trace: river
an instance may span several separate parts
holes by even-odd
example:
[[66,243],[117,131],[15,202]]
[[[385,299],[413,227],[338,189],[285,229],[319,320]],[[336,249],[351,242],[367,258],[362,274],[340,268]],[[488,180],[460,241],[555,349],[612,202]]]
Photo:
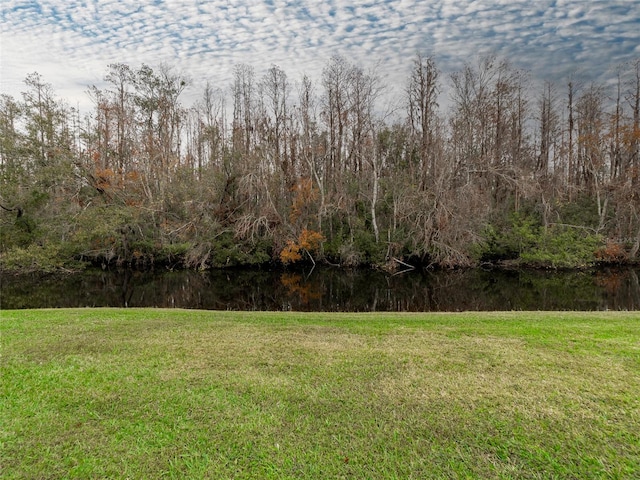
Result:
[[249,269],[219,270],[208,272],[181,271],[144,272],[121,270],[92,270],[75,274],[42,276],[26,275],[0,275],[0,309],[79,307],[164,307],[221,310],[362,311],[465,311],[509,310],[640,310],[639,268],[602,269],[582,271],[494,270],[416,270],[394,275],[379,271],[363,269],[349,270],[325,267],[291,270]]

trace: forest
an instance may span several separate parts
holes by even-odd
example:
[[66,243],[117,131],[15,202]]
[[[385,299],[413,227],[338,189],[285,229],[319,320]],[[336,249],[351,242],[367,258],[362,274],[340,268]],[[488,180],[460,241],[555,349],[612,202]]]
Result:
[[408,61],[406,83],[392,100],[380,75],[335,55],[325,65],[320,78],[291,79],[276,64],[263,73],[246,64],[235,65],[231,85],[214,86],[208,83],[192,106],[183,106],[181,97],[192,80],[170,66],[111,64],[106,67],[104,88],[90,87],[93,110],[83,114],[67,104],[37,72],[27,75],[22,99],[3,94],[0,98],[0,265],[3,271],[60,271],[96,266],[202,269],[254,265],[331,264],[346,267],[369,266],[390,270],[411,266],[453,268],[486,265],[502,267],[578,268],[605,263],[638,263],[640,244],[640,59],[617,68],[612,82],[603,85],[569,77],[563,84],[538,83],[508,60],[492,55],[475,58],[454,73],[443,74],[433,57],[417,55]]

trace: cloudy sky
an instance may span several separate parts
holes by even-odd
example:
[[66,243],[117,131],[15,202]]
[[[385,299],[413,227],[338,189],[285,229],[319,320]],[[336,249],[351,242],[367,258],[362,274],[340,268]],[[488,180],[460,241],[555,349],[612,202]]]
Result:
[[57,94],[74,105],[89,108],[91,104],[85,92],[91,84],[100,86],[108,64],[119,62],[138,68],[143,62],[154,67],[164,62],[187,74],[193,82],[183,101],[187,105],[198,96],[207,80],[217,87],[229,89],[234,64],[245,63],[254,67],[259,76],[274,63],[280,66],[294,82],[304,73],[317,81],[330,56],[338,54],[367,69],[375,66],[389,88],[401,93],[415,52],[434,56],[440,69],[447,73],[489,51],[507,58],[517,66],[530,70],[533,79],[548,79],[564,83],[569,74],[588,80],[606,81],[613,76],[617,65],[640,57],[640,2],[635,0],[265,0],[1,0],[0,90],[18,98],[27,74],[37,71],[53,86]]

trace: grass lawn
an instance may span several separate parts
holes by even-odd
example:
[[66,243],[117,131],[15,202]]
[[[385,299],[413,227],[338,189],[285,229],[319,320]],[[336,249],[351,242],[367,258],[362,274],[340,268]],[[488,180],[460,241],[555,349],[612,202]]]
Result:
[[213,479],[446,478],[640,478],[640,313],[558,313],[350,314],[253,313],[142,309],[11,310],[0,312],[1,375],[0,476],[4,478],[209,478]]

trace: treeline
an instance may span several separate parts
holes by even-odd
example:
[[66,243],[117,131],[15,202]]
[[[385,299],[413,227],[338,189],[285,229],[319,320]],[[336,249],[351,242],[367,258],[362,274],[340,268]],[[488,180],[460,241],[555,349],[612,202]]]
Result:
[[[84,116],[61,100],[38,73],[27,76],[21,100],[2,94],[0,104],[0,256],[3,269],[40,269],[73,268],[87,264],[205,268],[268,263],[325,262],[346,266],[373,265],[391,268],[409,265],[470,266],[484,263],[568,267],[604,262],[637,262],[640,248],[640,59],[617,70],[617,81],[610,85],[586,84],[572,78],[562,85],[534,85],[527,74],[497,56],[482,57],[445,77],[431,57],[416,56],[408,67],[406,84],[392,109],[380,76],[336,55],[326,65],[320,79],[291,80],[277,65],[259,75],[250,65],[237,65],[230,88],[206,87],[193,107],[185,107],[179,99],[190,79],[167,66],[134,68],[125,64],[108,65],[105,88],[90,88],[94,110]],[[448,92],[446,112],[440,105],[444,90]]]

